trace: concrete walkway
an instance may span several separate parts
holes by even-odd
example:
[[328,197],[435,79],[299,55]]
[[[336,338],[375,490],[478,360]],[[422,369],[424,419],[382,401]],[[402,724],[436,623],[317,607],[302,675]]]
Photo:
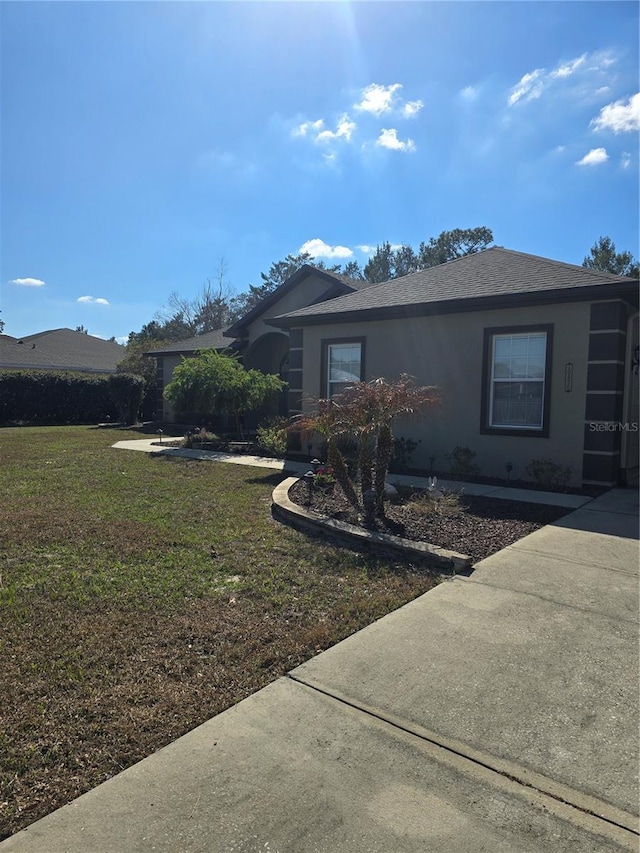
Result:
[[[131,450],[149,453],[208,461],[218,461],[247,466],[268,468],[288,474],[305,474],[310,468],[309,463],[275,459],[265,457],[162,446],[158,444],[158,438],[150,439],[122,440],[112,446],[117,449]],[[473,483],[462,483],[454,481],[438,480],[438,486],[448,491],[459,491],[463,487],[465,493],[471,495],[544,504],[576,509],[590,502],[591,498],[577,495],[512,488]],[[425,478],[407,475],[391,474],[387,479],[393,484],[412,485],[423,488],[427,485]]]
[[638,850],[638,495],[626,490],[614,490],[480,563],[470,578],[454,578],[337,645],[128,770],[0,844],[0,853],[225,853],[229,851],[283,853],[521,853]]

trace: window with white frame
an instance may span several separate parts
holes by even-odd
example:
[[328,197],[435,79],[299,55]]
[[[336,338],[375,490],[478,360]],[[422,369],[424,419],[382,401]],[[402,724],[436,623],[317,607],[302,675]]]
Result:
[[362,344],[357,342],[331,343],[327,345],[327,357],[326,374],[327,380],[326,395],[328,399],[342,392],[348,387],[361,380],[362,372]]
[[492,335],[490,353],[490,384],[488,422],[489,428],[523,430],[542,430],[544,426],[547,356],[547,331],[532,331],[532,332],[496,334]]

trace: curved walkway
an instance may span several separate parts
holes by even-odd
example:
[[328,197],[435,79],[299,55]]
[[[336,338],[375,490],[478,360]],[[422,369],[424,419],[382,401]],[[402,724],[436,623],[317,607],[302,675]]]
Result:
[[485,850],[500,853],[599,853],[638,849],[638,493],[614,490],[478,564],[471,578],[456,577],[331,648],[249,698],[0,845],[0,853],[231,853],[312,853],[473,853]]

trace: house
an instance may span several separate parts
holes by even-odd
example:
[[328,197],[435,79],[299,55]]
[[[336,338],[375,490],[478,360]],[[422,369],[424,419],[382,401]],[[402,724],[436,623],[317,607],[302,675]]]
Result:
[[[258,369],[265,373],[276,374],[286,381],[288,377],[289,363],[289,333],[270,326],[270,321],[277,316],[310,305],[321,304],[345,294],[353,293],[371,285],[367,282],[351,280],[344,276],[305,265],[273,292],[267,296],[229,329],[213,331],[149,351],[145,354],[155,357],[158,383],[157,413],[161,411],[163,419],[169,422],[176,421],[179,417],[162,397],[162,391],[171,380],[174,368],[186,357],[193,356],[199,349],[214,348],[221,352],[226,351],[240,355],[246,369]],[[285,415],[289,413],[288,392],[284,391],[278,406],[279,413]]]
[[66,328],[61,328],[34,334],[19,339],[6,335],[0,335],[0,369],[28,369],[66,371],[96,373],[115,373],[118,362],[122,360],[125,354],[124,349],[121,345]]
[[447,456],[457,446],[471,449],[483,474],[504,478],[509,464],[513,478],[527,479],[526,468],[534,459],[548,459],[571,470],[571,484],[608,486],[638,480],[638,281],[502,248],[493,248],[381,284],[369,285],[305,266],[218,339],[232,342],[248,366],[288,377],[287,411],[290,415],[310,409],[317,398],[333,396],[353,381],[410,374],[420,384],[440,386],[444,405],[419,420],[397,424],[395,434],[420,441],[411,463],[418,467],[447,470]]

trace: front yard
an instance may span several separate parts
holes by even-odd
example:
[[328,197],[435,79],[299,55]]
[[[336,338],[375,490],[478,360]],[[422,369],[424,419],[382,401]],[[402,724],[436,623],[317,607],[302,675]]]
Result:
[[347,551],[279,525],[270,516],[271,491],[281,477],[265,470],[210,462],[163,458],[115,450],[110,445],[128,436],[119,431],[79,427],[0,429],[2,472],[0,496],[0,839],[6,837],[166,744],[351,633],[431,588],[438,579],[419,567]]

